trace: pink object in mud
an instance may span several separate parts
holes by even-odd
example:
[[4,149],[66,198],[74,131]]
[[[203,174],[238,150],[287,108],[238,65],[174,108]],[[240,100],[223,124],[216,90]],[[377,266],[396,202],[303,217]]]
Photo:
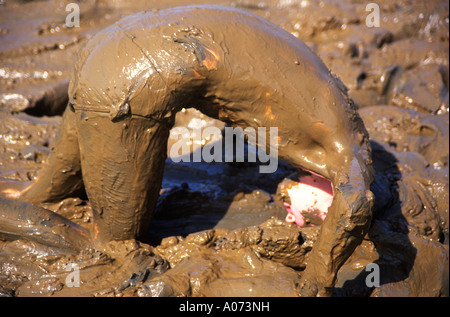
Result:
[[294,222],[301,227],[305,224],[305,218],[302,213],[308,213],[316,211],[319,212],[319,217],[324,221],[329,207],[332,203],[333,197],[333,189],[330,181],[316,174],[312,174],[310,175],[299,177],[299,183],[287,190],[291,201],[291,206],[287,203],[283,203],[288,213],[285,219],[286,222]]

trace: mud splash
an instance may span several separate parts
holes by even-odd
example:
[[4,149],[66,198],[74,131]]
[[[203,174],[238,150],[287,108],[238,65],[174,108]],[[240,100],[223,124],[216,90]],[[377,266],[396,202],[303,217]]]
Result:
[[[378,29],[367,29],[364,24],[364,4],[331,1],[320,4],[290,1],[224,2],[220,3],[232,5],[252,11],[283,27],[309,44],[350,89],[350,95],[358,102],[359,110],[371,137],[374,152],[375,178],[372,189],[377,199],[371,228],[362,244],[339,272],[336,296],[440,296],[448,293],[448,5],[438,2],[420,6],[393,7],[382,3],[382,14],[386,19]],[[298,282],[320,227],[298,228],[270,217],[284,218],[286,214],[275,186],[293,171],[283,163],[276,174],[262,178],[253,164],[174,164],[169,159],[164,172],[163,187],[156,215],[146,243],[130,241],[113,243],[103,250],[89,250],[75,255],[22,240],[0,241],[0,286],[3,295],[26,295],[169,296],[223,296],[231,295],[296,296]],[[118,2],[113,5],[82,3],[82,13],[90,22],[75,30],[63,28],[63,9],[48,17],[34,16],[17,29],[2,16],[2,84],[1,140],[3,144],[1,176],[12,180],[31,181],[35,177],[55,140],[60,117],[35,117],[63,112],[67,96],[54,87],[64,85],[76,50],[91,36],[123,15],[160,6],[133,2],[132,6]],[[47,207],[88,228],[92,223],[92,208],[82,195]],[[365,285],[365,265],[375,262],[381,267],[381,286],[372,290]],[[79,264],[81,287],[67,287],[67,266],[72,263]],[[12,17],[21,10],[31,12],[36,3],[9,3],[1,9]],[[189,110],[179,115],[182,126],[200,117],[198,113]],[[166,6],[181,5],[182,1],[173,1]],[[203,116],[210,124],[221,125]]]

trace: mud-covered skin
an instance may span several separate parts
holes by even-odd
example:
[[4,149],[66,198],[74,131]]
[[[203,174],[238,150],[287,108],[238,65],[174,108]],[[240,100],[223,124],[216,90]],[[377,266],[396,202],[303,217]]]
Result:
[[0,205],[2,209],[0,216],[0,234],[33,240],[42,244],[57,248],[67,252],[80,251],[85,248],[92,245],[92,242],[88,231],[60,215],[46,209],[23,202],[17,202],[0,197]]
[[337,271],[359,243],[368,229],[371,217],[372,193],[368,190],[372,181],[371,153],[368,135],[344,86],[305,45],[287,32],[257,16],[239,10],[217,6],[198,6],[177,8],[137,14],[127,17],[94,36],[80,53],[69,88],[70,107],[65,113],[60,139],[38,179],[20,195],[18,199],[36,204],[61,199],[84,185],[94,211],[95,226],[92,238],[97,246],[111,240],[122,240],[137,237],[146,232],[158,197],[167,150],[167,139],[177,111],[184,107],[194,107],[212,117],[240,127],[278,127],[278,158],[298,168],[305,168],[330,179],[334,186],[334,199],[312,252],[300,284],[301,295],[328,294],[335,282]]

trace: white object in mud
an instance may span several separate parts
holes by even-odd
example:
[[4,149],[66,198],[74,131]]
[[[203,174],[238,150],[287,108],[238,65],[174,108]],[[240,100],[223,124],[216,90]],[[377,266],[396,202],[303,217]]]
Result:
[[305,216],[301,213],[307,213],[318,212],[319,217],[323,220],[325,219],[328,209],[332,202],[333,198],[333,189],[330,181],[316,174],[313,174],[305,176],[300,176],[298,184],[288,189],[287,191],[290,197],[291,205],[284,203],[285,206],[288,213],[285,220],[288,222],[294,222],[300,226],[305,225]]

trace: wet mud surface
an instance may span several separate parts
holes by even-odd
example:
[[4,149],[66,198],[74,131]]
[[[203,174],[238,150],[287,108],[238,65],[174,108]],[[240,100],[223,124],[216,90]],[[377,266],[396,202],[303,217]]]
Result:
[[[214,1],[253,12],[284,28],[312,48],[349,89],[371,138],[375,177],[371,190],[376,196],[372,224],[362,243],[339,271],[334,296],[448,296],[448,212],[449,208],[448,171],[449,116],[448,3],[437,1],[380,1],[381,19],[379,29],[365,26],[365,3],[350,1],[280,1]],[[2,236],[0,240],[0,294],[4,296],[298,296],[298,283],[320,230],[320,225],[299,227],[284,221],[286,211],[282,204],[282,183],[294,170],[281,161],[275,174],[260,174],[256,163],[175,163],[169,158],[166,162],[162,186],[156,212],[147,236],[141,241],[110,242],[101,250],[88,249],[76,254],[28,241]],[[67,103],[68,78],[77,50],[97,32],[126,15],[140,11],[202,2],[177,0],[160,3],[149,1],[81,2],[81,28],[67,28],[65,6],[56,1],[6,2],[0,5],[0,178],[28,183],[34,180],[55,143],[63,111]],[[92,225],[92,210],[85,196],[81,195],[53,204],[42,205],[89,229]],[[224,127],[223,123],[209,118],[195,110],[188,109],[177,114],[175,126],[193,128],[211,126]],[[366,265],[377,263],[380,269],[380,287],[368,287]],[[80,285],[70,285],[68,278],[74,267],[79,268]],[[56,9],[42,11],[42,6]],[[169,137],[169,147],[176,139]],[[194,152],[202,146],[194,144]]]

